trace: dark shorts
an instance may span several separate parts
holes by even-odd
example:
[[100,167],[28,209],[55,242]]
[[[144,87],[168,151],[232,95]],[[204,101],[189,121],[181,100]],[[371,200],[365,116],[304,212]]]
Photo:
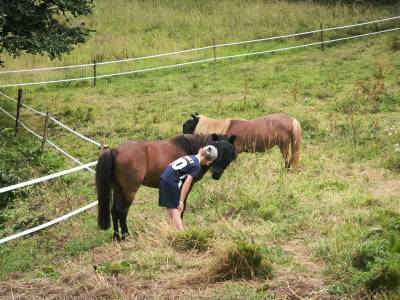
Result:
[[177,184],[176,186],[175,186],[169,183],[162,179],[160,179],[159,190],[159,206],[169,208],[176,208],[179,206],[180,196],[180,190]]

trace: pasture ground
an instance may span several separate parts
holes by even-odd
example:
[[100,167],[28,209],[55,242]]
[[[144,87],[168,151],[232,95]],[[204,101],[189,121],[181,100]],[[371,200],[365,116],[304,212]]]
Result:
[[[99,81],[94,89],[89,81],[24,89],[26,102],[41,110],[49,109],[56,117],[96,140],[115,146],[127,139],[164,139],[180,133],[182,123],[195,111],[216,118],[238,117],[249,118],[280,112],[296,117],[303,126],[303,142],[299,168],[286,174],[278,148],[267,153],[241,154],[217,182],[207,176],[191,192],[185,221],[187,233],[177,234],[165,223],[165,212],[157,207],[157,190],[142,187],[137,196],[138,204],[131,206],[128,221],[131,237],[124,243],[111,242],[111,232],[99,232],[96,227],[96,214],[94,210],[30,237],[0,246],[0,297],[114,299],[136,298],[303,299],[381,298],[394,299],[399,295],[400,275],[400,118],[400,58],[398,32],[334,45],[321,52],[318,47],[282,53],[154,72]],[[288,15],[287,32],[303,31],[308,26],[318,28],[306,15],[312,13],[328,22],[349,23],[357,18],[370,19],[389,14],[387,8],[366,8],[354,6],[321,6],[302,3],[256,2],[242,11],[246,18],[240,18],[240,9],[226,1],[220,19],[216,13],[207,16],[201,5],[193,4],[189,20],[208,20],[211,25],[220,20],[219,37],[225,40],[253,38],[261,34],[248,28],[262,28],[270,35],[282,33],[277,14]],[[81,172],[47,183],[0,196],[0,232],[2,236],[35,226],[94,200],[95,194],[92,174]],[[3,186],[71,167],[71,163],[47,148],[43,153],[37,150],[41,145],[25,132],[13,139],[13,121],[0,117],[0,179]],[[106,58],[123,55],[122,49],[138,49],[128,55],[162,52],[171,40],[182,41],[176,49],[206,44],[210,37],[194,30],[200,24],[193,21],[179,27],[176,22],[185,19],[185,8],[176,8],[173,1],[154,13],[159,17],[145,22],[154,32],[134,44],[121,42],[107,53]],[[215,276],[215,266],[225,261],[227,250],[244,244],[261,254],[265,275],[219,280]],[[57,128],[51,128],[50,138],[84,162],[97,159],[98,150]],[[66,58],[66,63],[83,62],[82,49],[95,50],[92,42]],[[42,119],[24,114],[24,120],[39,132],[43,128]],[[118,24],[108,27],[116,40],[128,34]],[[98,1],[98,10],[89,23],[99,19],[98,14],[106,15],[107,1]],[[146,4],[134,3],[130,18],[141,12],[148,16]],[[43,58],[22,57],[14,66],[43,62]],[[271,10],[270,22],[261,22],[262,11]],[[101,40],[112,34],[99,31],[93,40]],[[1,106],[13,112],[13,105],[0,99]],[[168,12],[176,14],[175,22],[168,23]],[[236,25],[238,31],[232,31],[227,24]],[[8,89],[5,93],[15,95],[16,89]],[[227,18],[228,11],[236,22]]]

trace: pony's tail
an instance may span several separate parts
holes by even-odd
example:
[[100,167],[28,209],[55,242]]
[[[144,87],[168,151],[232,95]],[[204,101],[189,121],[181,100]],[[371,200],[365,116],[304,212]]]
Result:
[[101,153],[96,168],[96,186],[98,202],[98,225],[100,229],[105,230],[110,227],[110,209],[112,181],[113,180],[115,159],[116,154],[114,149],[110,149],[112,150],[107,150]]
[[298,163],[300,154],[300,149],[302,137],[301,131],[301,127],[299,122],[297,119],[293,119],[293,128],[291,138],[291,153],[289,165],[294,166]]

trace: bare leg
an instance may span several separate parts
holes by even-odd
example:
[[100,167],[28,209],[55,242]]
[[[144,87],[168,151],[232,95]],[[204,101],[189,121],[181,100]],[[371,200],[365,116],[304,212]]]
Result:
[[172,221],[178,231],[183,231],[184,229],[181,217],[181,211],[178,209],[166,209],[168,210],[168,214],[172,216]]
[[172,210],[174,209],[169,209],[167,208],[168,223],[172,226],[174,225],[173,217],[173,213]]

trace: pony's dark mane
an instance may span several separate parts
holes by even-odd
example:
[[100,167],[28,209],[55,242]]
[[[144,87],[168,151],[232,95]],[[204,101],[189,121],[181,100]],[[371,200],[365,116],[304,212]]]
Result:
[[193,155],[197,154],[200,148],[205,146],[212,140],[210,135],[200,135],[182,134],[184,135],[179,135],[170,140],[172,141],[171,142],[178,147],[184,151],[189,155]]

